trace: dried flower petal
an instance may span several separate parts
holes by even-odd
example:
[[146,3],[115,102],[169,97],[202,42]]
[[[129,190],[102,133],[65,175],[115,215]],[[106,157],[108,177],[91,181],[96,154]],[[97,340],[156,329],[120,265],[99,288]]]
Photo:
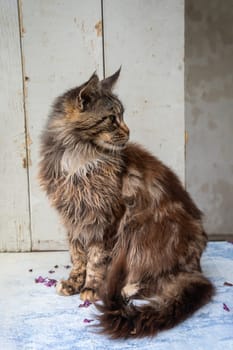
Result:
[[48,287],[56,286],[57,282],[57,280],[53,279],[47,279],[45,283],[43,284]]
[[35,279],[35,283],[42,283],[46,286],[49,287],[56,286],[57,282],[57,280],[48,278],[49,277],[44,278],[41,276],[39,276],[39,277]]
[[228,306],[224,303],[223,304],[223,309],[228,312],[230,312],[230,310]]
[[89,323],[95,321],[92,319],[84,319],[83,322],[85,323]]
[[64,265],[64,268],[68,269],[72,267],[69,265]]
[[39,276],[39,277],[35,279],[35,283],[44,283],[45,282],[45,278],[44,278],[41,276]]
[[92,303],[88,300],[85,300],[84,303],[79,305],[79,308],[85,307],[85,308],[89,307]]
[[233,286],[233,284],[229,282],[224,282],[224,285],[227,286]]

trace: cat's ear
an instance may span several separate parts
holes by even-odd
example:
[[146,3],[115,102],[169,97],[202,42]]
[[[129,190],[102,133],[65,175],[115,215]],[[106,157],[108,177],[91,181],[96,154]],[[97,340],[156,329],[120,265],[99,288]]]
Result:
[[81,89],[78,95],[77,100],[77,104],[80,111],[84,111],[89,103],[95,98],[99,91],[99,79],[96,73],[94,72],[90,78],[84,85]]
[[121,66],[112,76],[108,77],[105,79],[101,81],[101,84],[102,88],[106,89],[111,90],[117,81],[120,74],[121,68]]

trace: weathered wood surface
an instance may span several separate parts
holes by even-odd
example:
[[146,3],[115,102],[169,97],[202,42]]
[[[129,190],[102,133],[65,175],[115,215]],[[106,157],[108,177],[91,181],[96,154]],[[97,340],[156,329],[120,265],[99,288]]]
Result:
[[21,251],[30,250],[30,238],[28,196],[27,169],[26,166],[27,161],[25,141],[25,124],[23,102],[23,95],[22,72],[20,42],[18,12],[16,0],[10,0],[8,1],[0,0],[0,72],[1,90],[0,97],[1,119],[0,156],[1,160],[0,173],[0,251]]
[[151,0],[147,1],[135,0],[120,1],[116,0],[104,0],[104,29],[106,73],[110,73],[122,65],[121,78],[118,85],[118,92],[126,107],[125,118],[131,130],[131,139],[143,144],[177,172],[184,181],[184,60],[184,0]]
[[[19,0],[19,14],[17,0],[1,1],[1,77],[3,84],[1,96],[2,102],[2,152],[1,183],[2,231],[1,249],[16,250],[58,250],[67,248],[66,235],[56,213],[50,206],[46,197],[39,187],[37,180],[40,136],[54,98],[65,90],[84,82],[96,70],[102,76],[105,61],[106,75],[111,74],[122,64],[122,73],[116,89],[126,108],[125,118],[131,130],[131,139],[143,144],[169,165],[184,179],[184,103],[183,82],[184,78],[183,65],[184,43],[184,0],[159,0],[153,1],[127,0],[120,2],[116,0],[88,0],[84,2],[80,0],[36,0]],[[25,146],[25,117],[23,107],[25,101],[28,154],[27,158]],[[20,49],[19,22],[20,17],[22,48],[22,53]],[[101,2],[103,7],[104,43],[103,40]],[[22,68],[25,91],[25,99],[23,99]],[[29,183],[27,183],[27,169],[29,174]],[[31,218],[31,238],[29,227]],[[14,94],[15,100],[9,99]],[[103,59],[103,44],[105,54]],[[28,184],[30,196],[28,198]]]
[[58,250],[67,248],[66,235],[56,213],[50,206],[47,199],[38,186],[37,175],[38,171],[40,135],[44,126],[51,105],[55,97],[67,90],[84,82],[96,69],[101,77],[103,73],[102,58],[102,39],[100,22],[101,18],[101,2],[97,0],[78,1],[74,0],[55,0],[51,1],[43,0],[34,1],[28,0],[21,0],[22,35],[26,91],[26,107],[29,132],[31,141],[30,150],[30,165],[29,169],[30,175],[31,214],[32,228],[32,250]]

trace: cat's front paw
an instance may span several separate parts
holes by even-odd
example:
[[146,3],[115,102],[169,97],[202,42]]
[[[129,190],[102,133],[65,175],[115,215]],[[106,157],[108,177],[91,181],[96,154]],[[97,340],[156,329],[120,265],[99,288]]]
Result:
[[81,300],[85,301],[87,300],[91,302],[94,302],[99,300],[99,298],[96,291],[94,289],[88,288],[84,288],[80,294],[80,296]]
[[68,296],[76,294],[80,292],[80,288],[77,288],[77,287],[74,282],[73,282],[69,280],[62,280],[60,281],[59,281],[56,287],[56,290],[58,294],[64,296]]

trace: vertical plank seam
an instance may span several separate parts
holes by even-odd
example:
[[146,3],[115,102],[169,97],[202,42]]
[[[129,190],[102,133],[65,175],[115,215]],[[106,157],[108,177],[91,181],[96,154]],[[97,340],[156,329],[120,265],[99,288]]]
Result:
[[187,189],[187,143],[187,137],[186,139],[187,133],[187,129],[186,110],[186,8],[187,4],[185,0],[184,0],[183,5],[183,11],[184,21],[183,26],[184,26],[183,30],[184,46],[184,51],[183,70],[183,91],[184,89],[183,95],[184,103],[183,101],[184,109],[184,136],[183,134],[184,140],[184,175],[184,187]]
[[107,77],[106,76],[105,65],[105,43],[104,26],[104,0],[101,0],[101,13],[102,29],[102,53],[103,69],[103,78]]
[[29,227],[30,251],[32,251],[32,228],[31,207],[30,186],[30,180],[29,163],[30,165],[29,149],[30,145],[29,144],[29,131],[27,119],[26,100],[25,76],[24,58],[23,55],[22,32],[23,27],[22,22],[22,4],[21,0],[17,0],[18,12],[19,35],[20,45],[21,70],[22,78],[23,103],[24,123],[25,142],[26,160],[27,183],[28,206],[29,222]]

